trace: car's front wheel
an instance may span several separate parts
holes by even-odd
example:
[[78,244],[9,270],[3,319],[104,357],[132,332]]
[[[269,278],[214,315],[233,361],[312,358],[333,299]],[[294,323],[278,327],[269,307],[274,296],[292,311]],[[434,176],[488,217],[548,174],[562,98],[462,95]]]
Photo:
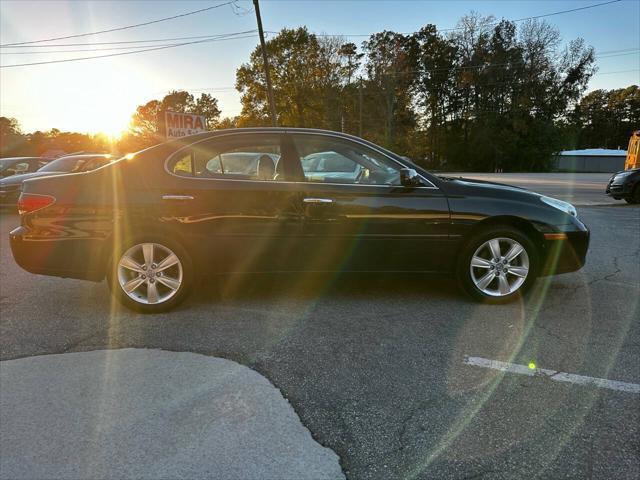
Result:
[[630,197],[625,198],[625,201],[630,204],[640,204],[640,184],[636,185]]
[[145,313],[157,313],[169,310],[178,305],[186,296],[191,287],[193,275],[190,257],[184,249],[177,243],[164,239],[140,239],[126,245],[115,252],[112,258],[107,280],[113,295],[124,305],[131,309]]
[[529,238],[517,229],[505,226],[486,229],[475,236],[464,247],[458,263],[458,274],[459,280],[466,291],[473,297],[478,300],[490,303],[505,303],[513,300],[519,296],[533,284],[537,275],[538,258],[536,248]]

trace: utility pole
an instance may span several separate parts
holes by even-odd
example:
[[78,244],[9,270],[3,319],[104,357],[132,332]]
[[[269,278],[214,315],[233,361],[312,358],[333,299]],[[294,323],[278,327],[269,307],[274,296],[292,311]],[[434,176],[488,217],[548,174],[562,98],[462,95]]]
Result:
[[362,133],[363,113],[363,100],[362,83],[362,79],[360,76],[359,81],[359,89],[358,87],[359,95],[359,137],[362,137]]
[[272,123],[274,127],[277,127],[277,118],[275,105],[272,86],[270,76],[270,70],[264,37],[264,35],[258,0],[253,0],[254,7],[257,21],[260,40],[263,59],[269,104]]

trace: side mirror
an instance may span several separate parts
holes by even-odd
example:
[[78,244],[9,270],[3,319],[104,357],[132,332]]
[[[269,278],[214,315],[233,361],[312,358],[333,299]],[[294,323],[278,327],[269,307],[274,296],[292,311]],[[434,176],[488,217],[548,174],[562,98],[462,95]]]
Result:
[[400,181],[403,186],[408,187],[416,187],[422,185],[420,178],[415,170],[410,168],[402,168],[400,171]]

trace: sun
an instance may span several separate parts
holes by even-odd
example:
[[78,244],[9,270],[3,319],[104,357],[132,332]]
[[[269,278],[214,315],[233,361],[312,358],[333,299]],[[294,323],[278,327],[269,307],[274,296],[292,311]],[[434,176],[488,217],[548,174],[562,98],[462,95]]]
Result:
[[86,127],[87,130],[96,134],[103,134],[111,138],[118,139],[127,129],[130,118],[130,112],[119,111],[106,109],[99,112],[92,118],[88,120]]

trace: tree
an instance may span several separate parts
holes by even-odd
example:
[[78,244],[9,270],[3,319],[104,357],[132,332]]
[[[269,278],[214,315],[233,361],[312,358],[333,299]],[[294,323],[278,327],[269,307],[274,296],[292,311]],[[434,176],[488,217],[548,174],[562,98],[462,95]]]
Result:
[[218,100],[209,94],[203,93],[197,98],[194,106],[192,112],[199,115],[203,115],[206,119],[207,123],[207,128],[210,129],[218,128],[218,124],[221,112],[218,106]]
[[0,117],[0,156],[14,156],[23,149],[26,139],[21,130],[16,118]]
[[[279,124],[285,126],[327,128],[339,130],[341,121],[340,94],[346,73],[341,64],[340,48],[342,41],[333,37],[324,37],[320,39],[304,27],[296,29],[283,29],[273,38],[266,43],[271,71],[271,76]],[[238,121],[239,126],[270,125],[269,111],[261,50],[258,45],[251,54],[249,62],[242,65],[236,72],[236,87],[241,94],[242,112]]]
[[193,95],[186,91],[171,91],[160,100],[152,100],[138,107],[132,117],[128,131],[119,142],[119,148],[123,151],[132,152],[164,141],[163,123],[165,111],[171,111],[181,113],[192,113],[205,116],[208,128],[212,129],[216,127],[221,112],[218,106],[218,100],[209,94],[203,93],[195,100]]
[[593,49],[586,47],[581,39],[570,42],[564,51],[559,51],[560,37],[558,31],[545,22],[534,20],[526,22],[520,28],[513,22],[503,21],[496,23],[492,17],[481,17],[474,13],[459,22],[460,31],[444,37],[432,26],[427,26],[415,35],[419,50],[418,63],[419,75],[415,83],[419,124],[426,134],[425,155],[433,167],[481,170],[543,170],[548,168],[551,154],[562,147],[563,137],[559,126],[571,105],[578,100],[595,70]]
[[416,120],[412,107],[411,91],[417,77],[417,43],[415,37],[388,31],[384,31],[370,36],[369,40],[363,43],[363,49],[366,56],[364,67],[367,77],[365,83],[366,113],[365,131],[371,139],[388,148],[406,152],[408,147],[407,142],[409,132],[415,127]]
[[595,90],[583,97],[577,104],[569,116],[568,125],[570,140],[576,148],[625,148],[632,132],[640,127],[640,90],[636,84],[628,87],[614,90]]

